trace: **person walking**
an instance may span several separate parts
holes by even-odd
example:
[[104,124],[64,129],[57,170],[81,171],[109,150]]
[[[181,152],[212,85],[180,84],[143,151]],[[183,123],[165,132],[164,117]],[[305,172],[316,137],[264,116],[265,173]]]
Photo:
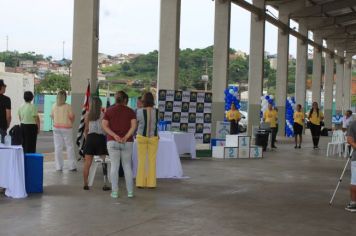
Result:
[[58,92],[57,96],[56,101],[52,108],[51,116],[53,120],[53,133],[55,154],[56,170],[61,171],[63,170],[64,164],[62,153],[64,145],[66,148],[67,154],[67,158],[69,162],[69,171],[77,171],[77,162],[75,158],[74,147],[72,132],[72,128],[75,117],[72,111],[71,105],[67,104],[66,101],[67,96],[66,92],[62,90]]
[[112,187],[111,198],[119,198],[119,188],[118,184],[119,178],[118,173],[120,164],[120,160],[122,160],[127,190],[127,195],[130,199],[134,196],[133,191],[132,160],[133,135],[137,125],[136,116],[134,111],[126,105],[128,101],[128,97],[126,93],[122,91],[117,93],[116,99],[117,100],[115,105],[107,109],[102,120],[102,129],[106,132],[108,141],[107,144],[108,151],[111,161],[111,172],[110,172]]
[[138,188],[142,188],[146,187],[150,188],[154,188],[157,186],[156,175],[156,158],[158,146],[159,139],[158,134],[158,110],[154,106],[154,98],[152,92],[148,92],[143,95],[142,104],[143,102],[143,108],[137,110],[138,129],[136,137],[137,141],[138,159],[138,164],[136,180],[136,185]]
[[9,97],[3,94],[6,92],[6,88],[7,86],[4,82],[4,80],[0,79],[0,133],[1,143],[4,143],[4,139],[11,122],[11,101]]
[[[298,104],[296,107],[296,111],[295,111],[293,116],[294,120],[293,131],[294,129],[295,141],[295,148],[301,148],[302,139],[302,135],[304,124],[304,119],[305,119],[303,111],[302,113],[302,108],[301,104]],[[298,143],[298,135],[299,137],[299,146]]]
[[324,116],[322,112],[320,110],[317,102],[313,102],[312,107],[309,113],[308,118],[310,123],[309,124],[310,130],[312,135],[313,143],[314,146],[312,147],[315,149],[319,149],[319,145],[318,147],[320,137],[321,127],[321,123],[324,118]]
[[351,174],[350,193],[351,199],[350,203],[346,206],[345,210],[352,212],[356,212],[356,121],[352,121],[349,126],[347,132],[346,137],[347,135],[347,142],[350,144],[354,151],[353,152],[351,160]]
[[99,156],[103,159],[105,159],[105,156],[108,155],[107,147],[106,142],[106,138],[103,130],[101,126],[102,120],[104,115],[101,111],[102,105],[100,98],[96,96],[91,98],[89,106],[89,111],[85,118],[85,128],[84,133],[86,142],[85,143],[83,152],[85,156],[84,157],[85,161],[84,164],[83,173],[84,185],[83,190],[89,190],[88,184],[88,180],[89,172],[93,159],[94,155]]
[[226,118],[229,122],[230,120],[230,134],[238,134],[239,132],[239,121],[241,120],[241,116],[240,112],[236,109],[236,107],[234,103],[231,104],[231,108],[226,114]]
[[24,96],[25,104],[24,104],[19,108],[18,113],[19,118],[21,126],[22,136],[22,144],[24,153],[36,153],[36,148],[37,136],[40,130],[40,121],[37,109],[35,105],[31,103],[34,97],[33,93],[30,91],[26,91],[25,93],[24,91]]
[[272,135],[271,142],[271,148],[277,148],[275,145],[276,138],[277,132],[278,112],[274,109],[273,110],[273,106],[270,102],[268,105],[268,109],[265,112],[263,116],[263,121],[267,123],[269,123],[271,131],[271,137]]

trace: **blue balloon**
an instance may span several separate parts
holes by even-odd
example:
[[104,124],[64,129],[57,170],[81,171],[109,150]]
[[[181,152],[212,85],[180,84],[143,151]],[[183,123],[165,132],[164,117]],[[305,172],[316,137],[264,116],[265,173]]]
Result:
[[266,100],[269,100],[270,98],[267,94],[265,97]]

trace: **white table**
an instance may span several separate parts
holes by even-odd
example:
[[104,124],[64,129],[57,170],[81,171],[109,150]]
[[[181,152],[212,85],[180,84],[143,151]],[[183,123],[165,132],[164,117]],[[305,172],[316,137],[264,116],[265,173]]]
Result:
[[14,198],[23,198],[27,197],[25,185],[25,178],[24,159],[24,155],[23,150],[21,146],[6,146],[0,145],[0,187],[1,187],[6,189],[5,194],[6,196]]
[[[164,138],[160,138],[158,147],[156,163],[156,174],[157,178],[183,178],[183,172],[181,163],[180,158],[178,154],[175,142],[173,140]],[[137,170],[137,143],[135,140],[133,147],[133,152],[132,156],[133,164],[133,175],[136,176]]]
[[162,138],[166,138],[174,140],[175,143],[177,148],[178,154],[181,155],[186,153],[190,153],[192,158],[196,158],[196,142],[195,137],[193,133],[181,132],[159,131],[159,136]]

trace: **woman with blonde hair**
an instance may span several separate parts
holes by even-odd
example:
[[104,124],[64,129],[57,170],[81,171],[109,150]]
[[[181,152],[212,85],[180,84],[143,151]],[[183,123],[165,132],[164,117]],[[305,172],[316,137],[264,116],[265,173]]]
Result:
[[69,171],[77,171],[77,165],[75,157],[73,139],[72,132],[72,128],[75,117],[72,111],[71,105],[67,104],[66,101],[67,96],[65,91],[58,91],[56,102],[52,108],[51,116],[53,120],[53,132],[55,152],[56,171],[62,171],[64,164],[62,153],[63,147],[65,145],[67,153],[67,157],[69,162]]
[[85,128],[84,133],[86,142],[84,148],[85,161],[83,170],[84,184],[84,190],[89,190],[88,183],[89,170],[92,163],[93,157],[95,155],[100,156],[104,159],[106,155],[108,155],[107,147],[106,142],[106,138],[101,126],[102,120],[104,115],[101,110],[102,103],[99,97],[92,97],[90,101],[89,112],[85,118]]

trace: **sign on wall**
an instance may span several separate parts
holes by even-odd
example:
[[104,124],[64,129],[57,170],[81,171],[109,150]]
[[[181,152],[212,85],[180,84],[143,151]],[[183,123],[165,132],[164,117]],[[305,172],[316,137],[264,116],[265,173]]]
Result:
[[160,90],[158,96],[158,103],[160,120],[171,121],[171,130],[179,130],[185,132],[194,133],[197,143],[210,143],[211,133],[211,121],[212,93],[208,92],[196,92],[172,90]]

